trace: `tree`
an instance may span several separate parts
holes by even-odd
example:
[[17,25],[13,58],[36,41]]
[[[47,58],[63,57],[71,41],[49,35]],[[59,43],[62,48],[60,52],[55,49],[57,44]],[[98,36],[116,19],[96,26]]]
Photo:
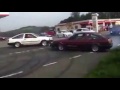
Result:
[[71,17],[75,18],[79,18],[80,16],[80,12],[72,12],[71,15]]

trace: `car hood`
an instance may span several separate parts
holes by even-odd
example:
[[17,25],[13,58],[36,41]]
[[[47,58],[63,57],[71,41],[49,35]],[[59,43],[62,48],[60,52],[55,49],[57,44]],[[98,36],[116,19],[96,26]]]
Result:
[[63,34],[73,34],[70,32],[66,32]]

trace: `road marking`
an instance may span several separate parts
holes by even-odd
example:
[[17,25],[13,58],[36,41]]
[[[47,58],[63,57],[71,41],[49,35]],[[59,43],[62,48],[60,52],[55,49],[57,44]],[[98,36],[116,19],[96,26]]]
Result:
[[34,49],[31,51],[37,51],[39,49]]
[[26,50],[25,52],[30,52],[30,50]]
[[38,48],[41,49],[45,49],[43,48]]
[[91,52],[89,53],[93,53],[95,52]]
[[15,52],[15,54],[19,54],[23,52]]
[[69,58],[69,59],[73,59],[81,57],[83,55],[79,55],[75,56],[71,57],[73,58]]
[[22,51],[22,53],[25,53],[25,51]]
[[39,48],[37,49],[33,49],[24,51],[18,52],[10,53],[7,55],[19,54],[29,52],[34,51],[38,51],[46,48]]
[[12,55],[14,53],[9,53],[9,55]]
[[1,78],[5,78],[17,75],[23,73],[23,71],[21,71],[16,73],[15,73],[3,76],[0,77]]
[[55,62],[51,63],[43,65],[43,66],[47,66],[52,65],[57,63],[58,62]]

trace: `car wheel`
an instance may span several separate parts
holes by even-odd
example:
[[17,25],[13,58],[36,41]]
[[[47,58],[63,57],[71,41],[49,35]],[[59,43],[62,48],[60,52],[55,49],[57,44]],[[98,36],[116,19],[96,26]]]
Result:
[[16,42],[14,46],[17,48],[18,48],[22,45],[18,42]]
[[46,40],[45,40],[41,42],[42,47],[43,46],[47,46],[48,44]]
[[99,50],[99,49],[98,45],[92,45],[92,51],[94,52],[98,52]]
[[64,50],[64,46],[61,44],[58,45],[58,50],[63,51]]

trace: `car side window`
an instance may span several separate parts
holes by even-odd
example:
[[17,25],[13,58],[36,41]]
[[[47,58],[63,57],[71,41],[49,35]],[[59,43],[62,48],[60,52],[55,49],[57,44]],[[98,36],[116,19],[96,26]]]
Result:
[[75,39],[76,40],[83,39],[84,38],[84,34],[80,33],[82,34],[78,34]]
[[31,34],[25,34],[25,38],[35,38],[37,37]]
[[98,36],[100,35],[91,34],[91,38],[97,39],[102,37]]
[[19,34],[21,35],[18,35],[12,38],[13,39],[22,39],[23,38],[23,34]]

